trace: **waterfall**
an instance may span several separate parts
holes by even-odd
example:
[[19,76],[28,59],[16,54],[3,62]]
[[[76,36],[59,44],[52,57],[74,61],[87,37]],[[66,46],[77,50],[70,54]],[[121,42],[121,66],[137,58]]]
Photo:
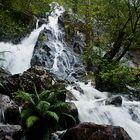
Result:
[[35,45],[38,37],[41,30],[43,30],[46,25],[43,25],[39,28],[34,30],[29,36],[22,40],[20,44],[14,45],[16,44],[0,42],[0,50],[1,54],[0,58],[1,58],[4,60],[0,61],[0,64],[1,66],[9,71],[13,74],[21,73],[28,69],[30,66],[30,61],[32,57],[32,55],[34,48]]
[[[67,79],[68,77],[72,77],[71,80],[72,81],[76,79],[72,75],[77,73],[77,69],[84,69],[82,65],[79,64],[80,62],[77,56],[64,40],[64,33],[61,29],[58,23],[58,17],[62,15],[65,10],[57,4],[51,4],[52,11],[48,17],[48,22],[40,27],[38,29],[38,20],[36,25],[36,29],[33,30],[29,36],[23,39],[20,43],[16,45],[9,42],[5,43],[6,42],[0,42],[0,57],[4,61],[0,61],[0,65],[12,73],[12,74],[21,73],[31,67],[31,62],[32,56],[36,55],[34,51],[35,46],[40,33],[45,28],[51,32],[51,36],[47,36],[48,38],[47,42],[45,42],[46,46],[50,49],[50,53],[52,56],[53,61],[52,65],[48,65],[47,61],[51,61],[49,57],[46,61],[42,58],[42,63],[45,63],[44,67],[51,71],[53,73],[60,79]],[[93,87],[90,83],[86,84],[79,82],[75,84],[78,84],[84,92],[82,95],[78,90],[77,92],[72,85],[68,85],[67,89],[72,92],[75,97],[78,101],[73,101],[78,108],[79,118],[81,122],[92,122],[100,124],[109,124],[123,127],[129,134],[133,140],[137,140],[140,136],[139,129],[140,131],[140,102],[136,101],[129,101],[125,96],[121,95],[123,100],[122,105],[117,107],[112,105],[106,105],[105,102],[110,94],[105,92],[100,92]],[[4,118],[2,109],[0,111],[0,122]],[[38,56],[40,59],[40,53]]]
[[82,94],[78,91],[74,89],[74,87],[69,85],[67,88],[70,92],[71,91],[77,100],[78,101],[73,101],[78,109],[79,118],[81,122],[93,122],[99,124],[108,124],[116,126],[120,126],[124,128],[128,133],[133,140],[138,140],[138,139],[140,136],[139,129],[140,131],[140,102],[136,101],[130,101],[125,97],[122,95],[121,94],[122,98],[123,101],[121,106],[119,107],[112,105],[106,105],[105,102],[107,99],[109,95],[109,93],[105,92],[100,92],[93,87],[90,82],[87,84],[85,84],[80,82],[76,84],[78,84],[84,92],[84,94]]
[[[60,26],[58,23],[58,18],[63,15],[64,9],[64,8],[60,6],[56,3],[51,3],[53,4],[50,4],[51,9],[48,17],[48,21],[40,27],[38,28],[39,24],[39,20],[37,20],[36,27],[31,33],[28,37],[24,38],[20,43],[16,45],[11,43],[0,42],[0,52],[0,58],[4,60],[0,62],[0,66],[7,70],[13,74],[22,73],[31,67],[31,60],[36,54],[34,51],[34,48],[37,42],[37,40],[41,31],[45,29],[51,33],[45,36],[48,40],[44,43],[46,48],[43,50],[40,48],[39,52],[37,49],[37,53],[43,51],[43,56],[42,54],[37,54],[39,56],[35,56],[42,59],[42,67],[43,66],[47,69],[56,75],[57,78],[62,80],[67,79],[70,81],[77,80],[72,76],[75,75],[79,72],[77,71],[83,71],[80,73],[83,73],[84,69],[83,65],[81,63],[79,58],[78,57],[70,47],[64,40],[64,32],[61,31]],[[44,54],[44,52],[48,47],[51,51],[50,52],[51,56],[52,54],[51,58],[46,55],[48,54]],[[53,61],[53,64],[48,64],[49,61]],[[45,63],[45,67],[43,64],[44,63]],[[52,59],[53,57],[53,60],[49,60]],[[43,58],[45,57],[46,59]]]

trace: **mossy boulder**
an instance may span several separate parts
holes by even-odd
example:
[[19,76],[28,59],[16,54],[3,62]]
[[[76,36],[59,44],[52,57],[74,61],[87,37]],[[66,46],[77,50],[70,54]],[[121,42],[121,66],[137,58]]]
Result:
[[[42,67],[38,66],[34,66],[26,71],[22,74],[11,75],[4,77],[0,77],[1,83],[0,89],[1,93],[6,94],[11,96],[11,93],[15,92],[19,90],[22,90],[30,93],[34,93],[36,92],[40,93],[45,90],[49,90],[53,89],[58,90],[65,89],[65,88],[64,84],[56,81],[55,80],[49,72]],[[64,98],[63,96],[59,98]]]

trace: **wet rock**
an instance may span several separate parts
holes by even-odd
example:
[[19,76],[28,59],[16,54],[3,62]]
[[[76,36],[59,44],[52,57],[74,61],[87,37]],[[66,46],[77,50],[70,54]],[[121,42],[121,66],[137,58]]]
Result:
[[18,105],[12,100],[11,100],[9,96],[4,95],[0,95],[0,102],[1,116],[1,122],[4,122],[10,124],[19,124],[21,117],[20,119],[20,114]]
[[110,105],[121,106],[122,104],[122,97],[120,96],[115,96],[117,97],[112,97],[107,99],[105,102],[106,105]]
[[47,24],[47,20],[43,18],[40,18],[38,22],[38,27],[40,27],[44,24]]
[[[35,65],[39,66],[43,66],[45,69],[50,70],[54,75],[57,80],[65,80],[70,81],[68,82],[74,81],[79,77],[84,74],[85,70],[81,61],[79,58],[69,46],[66,45],[68,44],[64,42],[63,37],[64,39],[64,35],[61,31],[58,36],[57,34],[59,34],[54,32],[56,31],[52,30],[44,29],[40,34],[34,50],[33,55],[31,61],[31,66],[35,66]],[[56,64],[54,67],[54,63]]]
[[59,17],[58,18],[58,23],[63,29],[65,25],[64,22],[64,18],[65,17],[61,16]]
[[19,113],[19,108],[18,107],[14,108],[16,107],[11,107],[6,109],[4,114],[5,116],[5,121],[6,123],[16,125],[14,124],[19,124],[21,120],[20,111]]
[[73,89],[77,90],[78,91],[82,94],[84,94],[84,92],[82,88],[77,84],[74,84]]
[[49,68],[51,68],[53,66],[54,58],[54,51],[56,51],[52,49],[53,47],[52,48],[48,46],[47,42],[49,41],[49,40],[53,35],[51,31],[46,29],[44,29],[40,34],[37,42],[35,46],[34,53],[33,51],[33,56],[31,60],[31,65],[34,66],[34,65],[43,66]]
[[127,86],[127,91],[129,100],[134,100],[139,101],[140,99],[140,90],[135,88],[133,88],[129,86]]
[[54,133],[52,133],[51,140],[60,140],[63,135],[65,132],[66,131],[58,131]]
[[11,75],[11,73],[9,71],[2,68],[0,68],[0,77],[5,77]]
[[78,110],[76,106],[73,102],[68,102],[69,106],[70,106],[68,110],[67,109],[67,113],[72,115],[75,119],[76,120],[76,124],[78,124],[80,122],[78,116]]
[[16,92],[18,90],[23,90],[30,93],[34,93],[36,90],[39,93],[47,89],[51,89],[54,84],[55,86],[55,81],[52,77],[50,73],[42,67],[36,66],[31,68],[26,71],[21,75],[18,74],[3,78],[1,82],[1,84],[0,89],[1,93],[10,95],[11,97],[11,93]]
[[0,127],[0,140],[20,140],[23,134],[21,127],[22,126],[16,125],[7,125],[1,124]]
[[86,46],[85,42],[85,38],[84,34],[81,33],[77,31],[77,32],[73,38],[73,42],[72,45],[74,52],[79,53],[77,54],[82,54],[84,50],[85,44]]
[[73,94],[69,91],[67,91],[66,94],[66,100],[69,101],[76,101],[77,100]]
[[68,129],[61,139],[62,140],[132,140],[125,130],[123,128],[109,125],[99,125],[92,123],[82,123],[72,128]]

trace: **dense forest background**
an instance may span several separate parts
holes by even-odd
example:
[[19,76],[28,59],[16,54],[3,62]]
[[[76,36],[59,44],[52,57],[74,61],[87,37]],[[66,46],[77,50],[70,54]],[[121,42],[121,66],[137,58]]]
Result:
[[[112,84],[115,85],[116,90],[119,90],[120,84],[122,84],[121,88],[128,83],[135,83],[137,87],[136,79],[139,75],[139,57],[135,58],[128,54],[134,53],[138,56],[140,52],[140,13],[140,2],[136,0],[107,0],[72,0],[68,1],[58,0],[57,2],[65,8],[65,12],[64,16],[65,20],[65,24],[66,40],[70,42],[73,36],[78,32],[84,33],[85,39],[84,49],[83,58],[84,58],[87,70],[94,72],[94,75],[96,83],[96,87],[101,90],[107,87],[108,90],[111,90]],[[0,3],[0,40],[6,41],[9,40],[16,43],[23,37],[32,30],[35,26],[37,18],[47,18],[47,15],[44,13],[49,11],[49,4],[53,1],[49,0],[2,0]],[[135,68],[129,65],[128,61],[134,61]]]

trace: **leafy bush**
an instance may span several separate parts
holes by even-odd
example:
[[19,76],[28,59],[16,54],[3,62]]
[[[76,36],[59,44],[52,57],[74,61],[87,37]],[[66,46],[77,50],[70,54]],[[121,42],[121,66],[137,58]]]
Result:
[[129,66],[124,66],[120,63],[113,62],[107,63],[108,62],[104,63],[101,65],[101,69],[100,73],[99,73],[102,79],[106,82],[108,82],[114,84],[126,84],[134,80],[134,75],[132,75],[132,68],[128,67]]
[[[18,91],[15,96],[23,102],[23,108],[21,112],[22,121],[24,126],[30,131],[39,123],[44,130],[42,130],[43,134],[42,134],[45,138],[46,140],[49,139],[51,133],[57,129],[61,129],[67,126],[67,120],[69,120],[72,124],[73,125],[75,124],[75,120],[74,117],[69,114],[65,113],[69,108],[69,105],[66,103],[62,101],[61,101],[55,96],[58,94],[48,90],[46,91],[44,91],[40,94],[30,94],[22,91]],[[65,125],[62,125],[62,119],[65,123]],[[35,129],[39,129],[41,128],[35,128]],[[36,126],[38,127],[38,125]]]

